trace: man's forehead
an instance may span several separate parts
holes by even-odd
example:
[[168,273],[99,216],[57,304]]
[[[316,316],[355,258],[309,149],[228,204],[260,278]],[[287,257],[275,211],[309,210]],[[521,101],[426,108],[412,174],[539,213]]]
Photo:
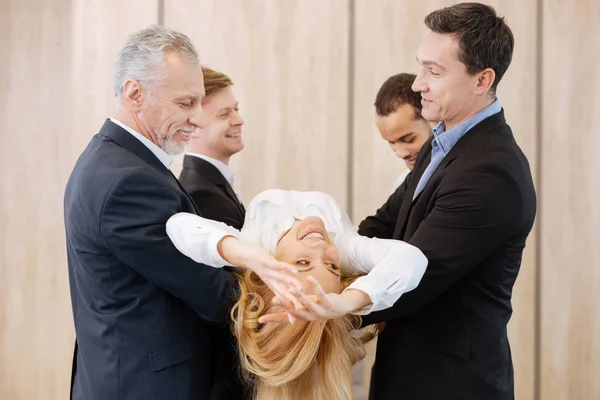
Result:
[[202,80],[194,79],[189,79],[181,76],[170,80],[170,77],[166,77],[165,82],[167,87],[173,91],[176,97],[190,97],[203,99],[205,95],[205,91],[204,84]]
[[381,131],[380,133],[385,136],[386,139],[391,141],[406,137],[415,132],[417,129],[415,125],[418,119],[415,119],[414,109],[411,105],[405,104],[409,109],[404,109],[399,112],[399,110],[385,117],[378,116],[378,127]]
[[416,113],[413,105],[406,103],[397,106],[396,110],[384,117],[378,115],[378,119],[379,119],[389,125],[405,125],[413,121],[416,117]]
[[190,86],[197,89],[199,87],[204,88],[204,82],[202,74],[198,74],[191,71],[181,71],[177,72],[169,71],[165,74],[165,81],[170,84],[173,85]]
[[217,90],[208,97],[205,100],[203,104],[208,107],[221,108],[229,107],[233,107],[237,105],[238,101],[231,90],[230,86]]
[[186,60],[181,56],[171,56],[165,58],[165,80],[173,82],[183,82],[196,85],[201,84],[203,85],[203,74],[198,64]]
[[425,35],[417,51],[416,58],[421,63],[440,63],[452,59],[457,59],[458,45],[458,41],[454,34],[442,34],[430,31],[428,31]]

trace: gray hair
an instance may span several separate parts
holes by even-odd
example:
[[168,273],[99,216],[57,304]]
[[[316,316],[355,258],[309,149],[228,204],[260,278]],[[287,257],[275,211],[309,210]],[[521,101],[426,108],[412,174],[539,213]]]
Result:
[[163,72],[165,54],[170,51],[176,51],[189,62],[199,64],[199,57],[189,37],[179,32],[158,25],[154,25],[137,32],[130,36],[119,52],[114,63],[114,86],[115,96],[118,102],[122,102],[124,84],[127,80],[134,79],[146,84],[149,90]]

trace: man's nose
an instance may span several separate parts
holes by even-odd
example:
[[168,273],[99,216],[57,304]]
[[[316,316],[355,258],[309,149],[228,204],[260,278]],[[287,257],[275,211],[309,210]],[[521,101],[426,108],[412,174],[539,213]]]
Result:
[[423,92],[427,90],[427,86],[424,81],[421,73],[419,73],[416,77],[411,87],[411,89],[415,92]]
[[236,115],[233,120],[232,123],[233,126],[241,126],[244,124],[244,120],[240,114],[238,113],[236,113]]
[[406,147],[398,144],[393,147],[394,152],[397,158],[404,159],[410,155],[410,153]]

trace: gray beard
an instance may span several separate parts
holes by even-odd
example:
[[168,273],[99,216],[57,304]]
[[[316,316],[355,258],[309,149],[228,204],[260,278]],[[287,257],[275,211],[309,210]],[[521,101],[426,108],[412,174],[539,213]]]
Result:
[[186,147],[186,143],[182,141],[178,144],[173,141],[174,134],[171,134],[165,138],[164,142],[160,146],[162,150],[169,154],[173,156],[177,156],[181,154],[185,151]]

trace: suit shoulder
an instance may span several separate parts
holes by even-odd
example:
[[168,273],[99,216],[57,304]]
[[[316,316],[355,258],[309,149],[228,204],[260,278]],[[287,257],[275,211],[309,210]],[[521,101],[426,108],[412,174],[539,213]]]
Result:
[[503,165],[509,168],[517,167],[529,171],[529,163],[526,156],[515,139],[511,129],[508,125],[504,124],[485,132],[478,132],[476,140],[467,150],[465,160],[461,160],[461,164],[466,164],[472,166],[480,165],[497,164]]
[[527,160],[511,134],[507,136],[507,131],[501,132],[487,132],[487,137],[483,146],[471,148],[457,160],[451,173],[441,187],[444,194],[459,191],[472,194],[491,201],[502,200],[510,201],[518,205],[520,209],[529,210],[535,208],[535,191],[531,171]]
[[198,171],[188,168],[184,168],[181,172],[178,179],[184,188],[190,193],[200,190],[214,188],[217,186],[209,179]]

